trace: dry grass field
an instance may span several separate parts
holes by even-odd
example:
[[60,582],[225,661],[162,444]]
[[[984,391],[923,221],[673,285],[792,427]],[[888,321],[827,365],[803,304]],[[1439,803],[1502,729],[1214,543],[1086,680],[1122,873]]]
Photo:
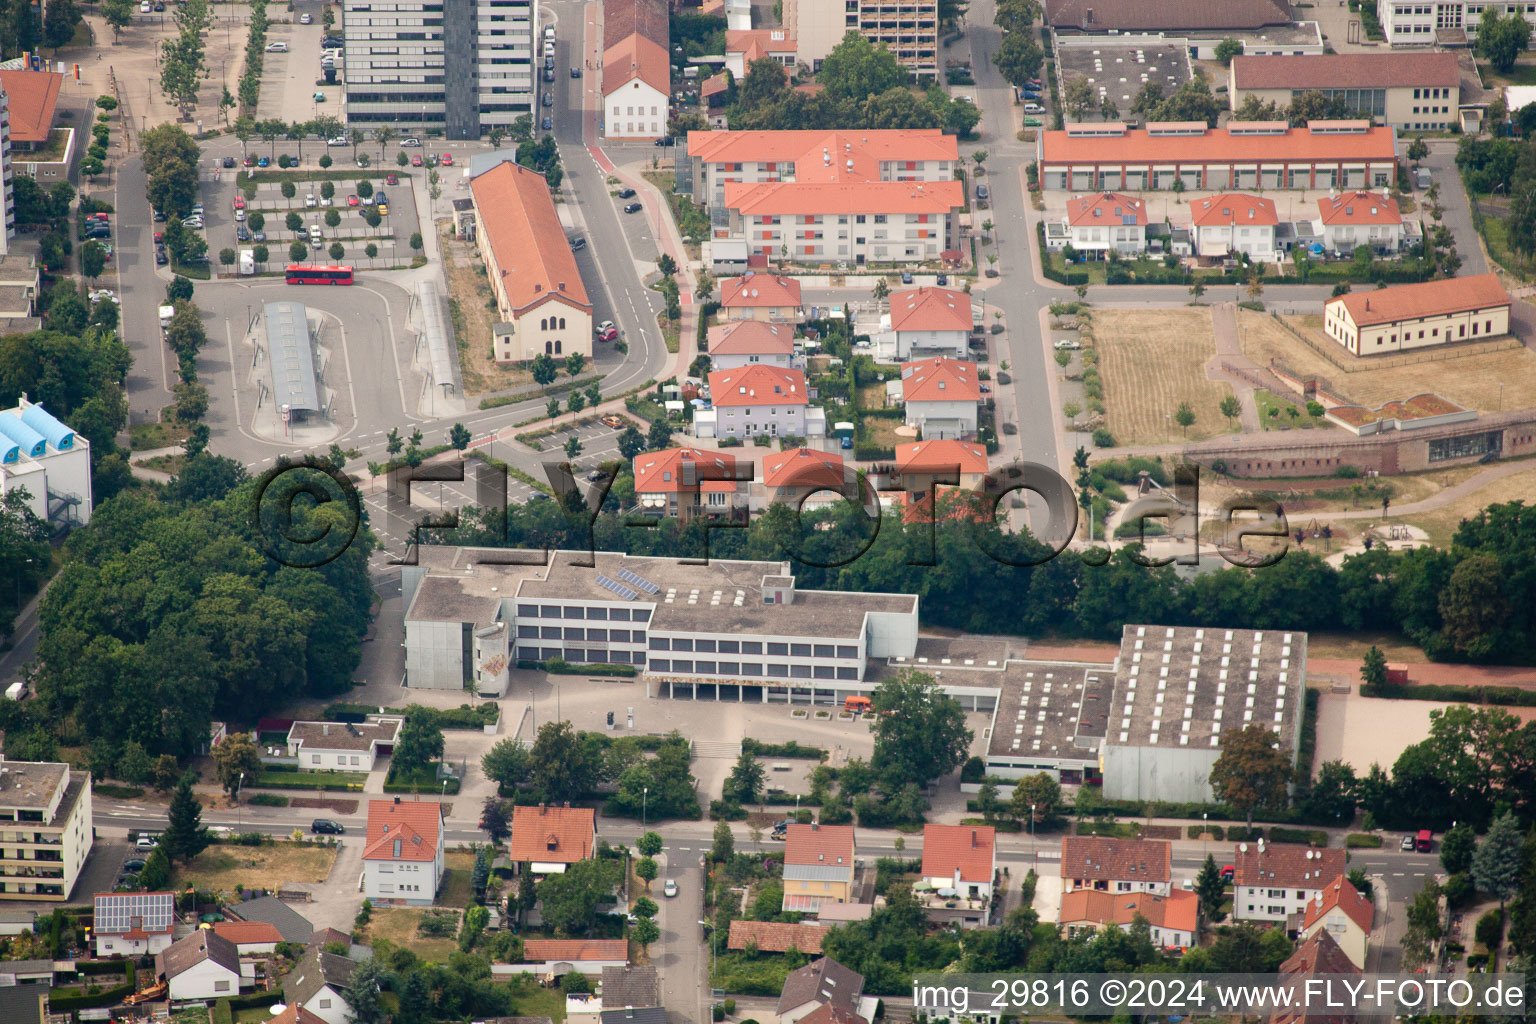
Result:
[[465,392],[471,396],[528,384],[533,380],[526,366],[505,367],[497,364],[491,356],[491,327],[497,316],[494,306],[487,305],[492,299],[492,291],[473,248],[463,241],[452,238],[450,233],[443,236],[440,241],[448,281],[450,300]]
[[[1206,307],[1150,310],[1094,309],[1093,320],[1109,430],[1119,444],[1156,444],[1199,439],[1230,432],[1227,419],[1220,413],[1219,403],[1234,392],[1228,383],[1208,380],[1205,363],[1215,354],[1211,312]],[[1170,418],[1181,402],[1188,402],[1197,417],[1186,433]]]
[[1430,543],[1438,547],[1447,547],[1462,520],[1491,505],[1520,500],[1530,504],[1536,494],[1536,465],[1529,469],[1500,478],[1470,494],[1462,496],[1428,512],[1401,515],[1401,521],[1425,530]]
[[363,941],[370,943],[379,939],[386,939],[399,948],[407,949],[426,961],[446,963],[450,955],[458,949],[456,937],[435,938],[421,935],[417,927],[427,912],[427,908],[386,908],[374,907]]
[[[1467,408],[1490,411],[1519,408],[1536,406],[1536,354],[1525,347],[1348,373],[1327,360],[1275,322],[1270,315],[1239,310],[1240,344],[1245,355],[1264,366],[1272,356],[1299,372],[1314,373],[1329,380],[1350,399],[1372,407],[1431,391]],[[1286,317],[1295,328],[1327,341],[1321,330],[1321,315]]]
[[280,842],[252,847],[229,844],[218,844],[203,851],[188,865],[176,868],[172,876],[173,888],[192,886],[203,890],[233,892],[237,887],[277,889],[284,883],[312,883],[326,881],[337,855],[336,847]]

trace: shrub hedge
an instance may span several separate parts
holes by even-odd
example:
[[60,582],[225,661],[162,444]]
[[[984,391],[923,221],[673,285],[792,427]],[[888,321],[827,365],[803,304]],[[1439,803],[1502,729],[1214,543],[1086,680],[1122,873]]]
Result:
[[758,757],[798,758],[822,761],[826,759],[827,753],[823,748],[798,744],[794,739],[782,744],[766,744],[749,737],[742,740],[742,752]]
[[1345,845],[1346,849],[1372,849],[1382,847],[1383,843],[1382,836],[1364,833],[1351,833],[1346,836]]
[[1443,701],[1448,702],[1516,706],[1536,706],[1536,691],[1511,687],[1447,684],[1417,684],[1406,686],[1363,684],[1361,688],[1362,696],[1398,699]]
[[1322,848],[1328,846],[1328,834],[1322,830],[1315,830],[1284,828],[1276,826],[1269,829],[1269,840],[1274,843],[1296,844],[1313,846]]
[[516,666],[521,670],[537,670],[555,674],[624,677],[634,677],[637,673],[635,666],[624,664],[571,664],[559,659],[538,662],[519,660]]
[[143,797],[144,791],[141,787],[128,786],[106,783],[96,783],[93,787],[94,793],[110,798],[128,800],[135,800]]

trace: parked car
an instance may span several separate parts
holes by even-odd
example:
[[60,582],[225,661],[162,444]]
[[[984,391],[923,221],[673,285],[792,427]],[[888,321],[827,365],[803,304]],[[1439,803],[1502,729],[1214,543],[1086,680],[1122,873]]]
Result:
[[611,328],[598,332],[597,336],[599,341],[606,342],[611,342],[616,341],[618,337],[618,333],[616,329]]
[[1043,107],[1037,102],[1026,102],[1023,109],[1026,114],[1042,114],[1045,112]]
[[269,157],[264,155],[258,158],[257,165],[260,168],[265,168],[270,166],[270,161]]
[[402,140],[400,144],[403,148],[421,148],[421,139],[412,137],[414,138],[407,138]]
[[1222,867],[1220,874],[1221,878],[1224,882],[1232,882],[1235,877],[1235,865],[1226,865]]
[[135,849],[147,852],[153,851],[158,845],[160,837],[158,833],[146,833],[138,835],[135,845]]
[[237,241],[242,242],[247,242],[251,240],[251,235],[249,230],[245,225],[241,224],[236,226],[235,232]]
[[610,414],[601,418],[601,422],[606,426],[616,429],[621,429],[627,425],[626,421],[620,416],[614,414]]
[[317,197],[312,193],[306,195],[305,200],[305,208],[315,208],[317,205]]
[[553,82],[555,79],[555,74],[554,69],[547,68],[543,70],[543,77],[545,82]]
[[913,283],[913,277],[910,271],[903,271],[901,274],[901,283],[909,285]]
[[553,126],[552,118],[547,115],[542,118],[541,125],[542,130],[551,130]]
[[628,203],[624,208],[624,212],[627,214],[631,214],[639,212],[643,209],[643,204],[636,202]]
[[1041,119],[1037,117],[1026,117],[1023,122],[1025,127],[1041,127],[1042,123]]
[[120,304],[120,300],[112,290],[108,289],[99,289],[88,292],[88,297],[92,303],[103,301],[109,301],[115,304]]
[[96,240],[111,238],[111,230],[109,226],[103,225],[89,227],[84,235],[84,240]]
[[948,279],[947,274],[939,273],[941,274],[936,275],[936,282],[937,286],[944,287],[948,287]]
[[844,435],[840,440],[840,448],[845,449],[851,449],[853,446],[853,437]]
[[129,859],[124,862],[123,867],[123,871],[136,873],[142,871],[146,865],[145,859],[135,857]]
[[543,106],[548,107],[553,106],[553,96],[551,92],[546,91],[542,94],[542,98],[541,102]]
[[344,827],[339,823],[331,819],[319,818],[312,821],[311,831],[315,834],[329,834],[340,835],[345,833]]
[[312,15],[309,13],[303,13],[300,18],[300,23],[304,25],[308,25],[312,23]]
[[361,201],[357,195],[353,194],[349,194],[346,198],[346,205],[350,208],[356,208],[360,206]]
[[224,168],[232,168],[236,167],[236,159],[232,156],[226,156],[222,158],[221,165]]
[[237,222],[244,222],[246,219],[246,212],[243,208],[235,211],[233,219]]
[[1415,848],[1415,838],[1411,835],[1405,835],[1400,842],[1400,850],[1404,852],[1413,852]]
[[578,251],[585,248],[587,243],[584,237],[578,237],[571,240],[571,247],[573,251]]
[[380,216],[387,216],[389,212],[388,204],[384,202],[378,202],[375,207]]
[[410,159],[411,165],[415,167],[421,167],[425,164],[421,154],[412,154]]
[[236,210],[244,210],[247,204],[245,198],[241,195],[235,195],[233,202],[233,208]]
[[385,182],[388,186],[397,186],[399,183],[398,175],[391,173],[386,176]]
[[252,233],[252,241],[256,243],[264,243],[267,241],[267,237],[264,231],[259,230]]
[[655,140],[654,145],[658,147],[667,147],[674,146],[676,142],[675,138],[669,136],[665,136]]
[[1081,344],[1078,340],[1072,339],[1062,339],[1055,342],[1054,349],[1061,351],[1073,351],[1081,349]]
[[610,320],[604,320],[599,323],[597,329],[599,333],[614,329],[617,326]]
[[199,203],[192,206],[191,210],[191,214],[195,216],[201,216],[206,212],[203,204]]
[[452,154],[446,152],[442,154],[441,153],[440,162],[442,166],[453,166],[454,163]]
[[990,195],[988,186],[984,184],[978,184],[976,190],[977,198],[984,201],[988,200]]
[[154,222],[161,223],[165,222],[167,219],[167,215],[162,211],[157,209],[153,211],[152,218]]
[[623,187],[617,193],[617,197],[621,199],[628,199],[633,197],[636,195],[636,191],[632,188],[628,187]]
[[167,252],[164,246],[162,245],[156,247],[155,261],[158,266],[165,266],[169,261]]
[[201,229],[204,227],[204,222],[202,217],[198,216],[192,216],[183,221],[183,226],[188,228]]
[[275,41],[266,46],[266,52],[288,52],[288,46],[286,42],[280,41]]
[[663,892],[665,897],[671,898],[677,896],[678,892],[678,887],[675,880],[669,879],[665,881]]

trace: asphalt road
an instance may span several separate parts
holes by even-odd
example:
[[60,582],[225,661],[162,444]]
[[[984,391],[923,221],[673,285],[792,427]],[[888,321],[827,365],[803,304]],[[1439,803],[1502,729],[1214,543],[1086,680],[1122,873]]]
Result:
[[133,360],[125,385],[129,403],[130,423],[158,422],[161,410],[173,400],[170,388],[174,382],[175,366],[162,340],[158,320],[158,308],[165,298],[165,282],[156,273],[151,209],[146,194],[146,176],[138,156],[125,159],[119,169],[115,199],[116,217],[113,261],[118,277],[117,289],[121,300],[121,336],[132,352]]

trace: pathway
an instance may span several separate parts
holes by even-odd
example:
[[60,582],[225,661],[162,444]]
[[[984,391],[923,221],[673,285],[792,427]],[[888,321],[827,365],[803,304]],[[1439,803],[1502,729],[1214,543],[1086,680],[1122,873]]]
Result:
[[[1241,405],[1240,420],[1243,432],[1258,432],[1261,427],[1255,396],[1256,388],[1248,374],[1258,376],[1264,369],[1244,355],[1240,346],[1236,304],[1224,302],[1212,306],[1212,317],[1215,345],[1215,352],[1207,364],[1207,377],[1212,380],[1225,380],[1230,382]],[[1245,372],[1241,374],[1230,372],[1228,366]]]

